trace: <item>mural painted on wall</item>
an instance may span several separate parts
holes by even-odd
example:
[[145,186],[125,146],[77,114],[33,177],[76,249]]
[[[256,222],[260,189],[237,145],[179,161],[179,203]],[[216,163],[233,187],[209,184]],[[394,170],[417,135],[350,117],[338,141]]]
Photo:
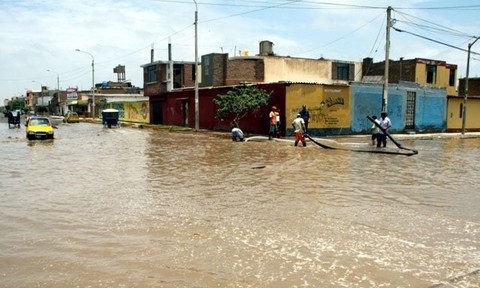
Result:
[[150,116],[149,113],[150,109],[149,108],[149,103],[145,101],[146,102],[116,102],[107,104],[105,108],[110,108],[115,109],[119,111],[119,120],[132,122],[139,123],[149,123]]
[[110,103],[109,108],[118,110],[119,112],[119,120],[125,120],[125,116],[124,103],[122,102],[118,102],[114,103]]
[[293,121],[297,114],[301,109],[304,104],[310,113],[309,128],[345,128],[350,127],[350,86],[321,85],[295,84],[287,87],[286,108],[286,117],[287,121]]
[[150,111],[148,102],[129,102],[125,103],[125,120],[140,123],[149,123],[150,116],[149,115],[149,111]]

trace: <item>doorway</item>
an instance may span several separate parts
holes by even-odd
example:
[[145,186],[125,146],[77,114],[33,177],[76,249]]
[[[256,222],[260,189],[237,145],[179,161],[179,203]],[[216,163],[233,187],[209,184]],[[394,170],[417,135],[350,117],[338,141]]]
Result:
[[152,103],[153,109],[152,107],[153,112],[152,121],[153,123],[151,124],[163,124],[163,107],[162,102],[158,101]]

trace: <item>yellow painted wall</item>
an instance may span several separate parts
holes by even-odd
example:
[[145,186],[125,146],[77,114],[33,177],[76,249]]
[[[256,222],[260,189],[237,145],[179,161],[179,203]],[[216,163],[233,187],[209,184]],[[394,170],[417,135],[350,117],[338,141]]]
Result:
[[452,130],[461,129],[462,125],[461,110],[461,103],[463,103],[463,98],[450,98],[448,99],[447,108],[447,130]]
[[[462,130],[462,123],[461,108],[463,104],[463,97],[457,97],[448,99],[447,116],[447,130]],[[467,114],[465,126],[465,130],[480,130],[480,98],[471,98],[467,100]]]
[[[442,87],[442,86],[447,88],[447,95],[456,95],[456,86],[449,86],[450,73],[450,69],[444,66],[437,66],[437,80],[438,86]],[[456,81],[456,76],[455,79]]]
[[125,112],[125,116],[124,120],[127,121],[135,122],[140,123],[149,123],[150,118],[149,111],[150,113],[149,102],[125,102],[124,105]]
[[426,82],[426,64],[422,63],[416,63],[416,82],[422,85],[438,87],[443,87],[447,88],[447,95],[456,95],[456,86],[449,86],[450,73],[450,69],[444,66],[437,65],[436,76],[436,83],[432,84]]
[[350,128],[350,117],[351,96],[350,86],[294,84],[287,87],[286,94],[286,110],[285,115],[288,127],[291,122],[295,119],[297,114],[301,110],[302,105],[306,105],[310,115],[309,129],[312,128]]

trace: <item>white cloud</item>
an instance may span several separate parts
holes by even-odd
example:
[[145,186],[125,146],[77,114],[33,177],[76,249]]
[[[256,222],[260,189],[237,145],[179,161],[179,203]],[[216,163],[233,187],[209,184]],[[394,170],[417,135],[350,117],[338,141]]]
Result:
[[[117,80],[112,68],[120,64],[126,66],[126,76],[136,86],[143,86],[143,72],[140,66],[150,61],[150,47],[154,42],[155,60],[167,60],[167,43],[172,42],[174,60],[194,61],[194,24],[195,2],[186,0],[173,1],[151,0],[140,1],[128,0],[79,1],[73,0],[60,1],[50,0],[2,0],[0,4],[0,40],[0,60],[2,64],[0,71],[0,100],[25,93],[25,89],[39,89],[39,82],[54,89],[56,85],[56,75],[46,69],[59,73],[61,88],[76,86],[82,89],[89,89],[91,85],[91,57],[74,51],[78,48],[91,53],[95,59],[95,83]],[[321,57],[350,60],[360,60],[365,57],[373,57],[376,62],[384,59],[385,27],[385,11],[381,9],[347,9],[343,6],[322,5],[328,1],[298,1],[287,4],[282,0],[259,1],[197,0],[199,21],[198,30],[199,55],[217,52],[229,53],[231,57],[240,51],[249,51],[250,55],[258,54],[260,40],[271,40],[274,44],[274,52],[279,55],[317,58]],[[473,5],[470,0],[448,1],[351,0],[347,1],[329,1],[333,4],[342,4],[384,7],[391,6],[397,11],[475,35],[479,33],[478,9],[464,10],[447,9],[431,10],[409,10],[401,8],[437,7]],[[459,75],[465,75],[466,53],[403,33],[392,31],[391,58],[431,58],[459,65]],[[429,33],[399,22],[396,26],[433,36],[453,45],[463,45],[466,50],[469,39]],[[470,75],[477,75],[479,66],[477,60],[472,60]],[[393,12],[394,17],[400,18],[400,14]]]

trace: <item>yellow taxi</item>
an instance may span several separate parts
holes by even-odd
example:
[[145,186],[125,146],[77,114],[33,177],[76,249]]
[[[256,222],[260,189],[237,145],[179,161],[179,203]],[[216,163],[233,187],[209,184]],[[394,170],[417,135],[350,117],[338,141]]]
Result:
[[77,112],[68,111],[65,115],[63,121],[65,123],[79,123],[79,116]]
[[25,125],[26,127],[26,136],[28,140],[41,139],[54,139],[54,128],[51,123],[48,117],[31,116],[33,117],[29,117]]

